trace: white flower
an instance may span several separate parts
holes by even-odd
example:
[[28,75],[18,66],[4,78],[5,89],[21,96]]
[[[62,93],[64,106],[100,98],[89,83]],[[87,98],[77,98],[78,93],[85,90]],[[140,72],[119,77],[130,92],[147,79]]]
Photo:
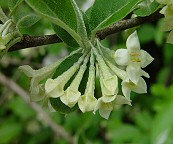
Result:
[[98,109],[99,111],[99,113],[103,118],[108,119],[110,114],[113,109],[113,102],[107,103],[104,102],[102,98],[99,98],[94,109],[94,113],[93,111],[94,115]]
[[116,61],[118,65],[127,66],[126,68],[127,74],[130,79],[133,83],[137,84],[140,77],[141,76],[149,77],[148,73],[147,73],[141,69],[141,67],[143,68],[147,66],[149,64],[154,60],[146,51],[142,50],[140,50],[140,45],[139,41],[136,30],[135,32],[131,34],[128,38],[126,43],[127,49],[118,49],[115,53],[115,61]]
[[[130,95],[131,91],[133,91],[139,93],[146,93],[146,84],[144,80],[144,79],[141,78],[141,76],[145,76],[145,77],[149,78],[149,77],[148,73],[147,73],[138,67],[135,67],[129,66],[126,70],[130,72],[127,72],[118,68],[110,62],[109,61],[105,61],[107,62],[109,66],[112,70],[114,72],[123,80],[121,84],[122,84],[122,91],[125,97],[129,100],[130,100]],[[135,82],[135,83],[133,82],[134,80]],[[130,69],[132,70],[129,70]],[[132,72],[134,73],[131,73]]]
[[69,80],[75,73],[78,70],[86,55],[86,52],[85,54],[81,56],[77,62],[72,65],[74,66],[72,66],[66,71],[59,76],[55,79],[48,79],[45,84],[45,90],[48,97],[56,98],[59,97],[64,94],[64,87],[65,85]]
[[78,101],[78,100],[81,95],[81,93],[77,90],[75,89],[71,86],[70,86],[66,89],[68,90],[65,90],[64,94],[60,96],[60,98],[63,103],[71,108],[75,106],[75,105]]
[[137,66],[133,66],[129,65],[126,69],[127,75],[126,80],[128,76],[128,78],[134,83],[137,84],[141,76],[145,76],[145,77],[149,78],[149,74],[147,73],[139,67]]
[[44,98],[45,92],[44,88],[44,84],[41,82],[51,76],[59,65],[60,63],[60,61],[58,61],[52,64],[42,68],[38,70],[35,70],[33,69],[29,66],[28,65],[20,66],[19,69],[24,72],[27,76],[31,78],[30,90],[31,92],[30,97],[31,95],[31,100],[36,101],[38,101]]
[[139,94],[144,93],[148,92],[147,91],[147,87],[146,83],[142,77],[140,77],[137,84],[133,83],[131,80],[127,79],[122,81],[122,91],[124,95],[127,99],[128,100],[130,100],[130,95],[131,91],[133,91],[137,93],[141,93]]
[[113,75],[107,78],[104,78],[101,72],[100,73],[100,82],[102,93],[104,96],[110,96],[114,95],[118,93],[118,79],[116,75]]
[[94,110],[95,105],[96,105],[97,100],[94,96],[95,82],[95,73],[94,58],[93,52],[91,52],[90,63],[89,71],[89,75],[88,79],[87,84],[84,95],[81,96],[78,101],[78,105],[80,109],[83,113],[85,112]]
[[117,94],[118,92],[118,79],[116,75],[111,73],[111,70],[110,69],[106,64],[103,58],[99,53],[95,47],[93,45],[92,47],[93,51],[96,56],[97,61],[99,66],[100,80],[101,88],[103,96],[113,96]]
[[94,115],[98,109],[99,111],[99,113],[103,118],[108,119],[112,110],[118,105],[126,104],[131,105],[131,101],[127,100],[125,97],[118,95],[117,95],[115,99],[114,100],[114,101],[107,103],[106,104],[103,100],[103,97],[99,98],[96,105],[94,109],[94,113],[93,111]]
[[140,45],[139,41],[136,30],[135,32],[131,34],[128,38],[126,43],[127,49],[118,49],[115,53],[115,60],[119,66],[120,65],[125,66],[130,65],[135,66],[133,65],[138,66],[139,66],[143,68],[145,67],[153,61],[153,59],[146,51],[142,50],[140,50]]
[[78,90],[80,84],[83,77],[85,71],[87,67],[87,64],[89,60],[89,53],[85,58],[83,63],[74,79],[70,85],[64,93],[64,94],[60,96],[60,98],[63,103],[71,108],[77,103],[79,98],[81,95],[81,94]]

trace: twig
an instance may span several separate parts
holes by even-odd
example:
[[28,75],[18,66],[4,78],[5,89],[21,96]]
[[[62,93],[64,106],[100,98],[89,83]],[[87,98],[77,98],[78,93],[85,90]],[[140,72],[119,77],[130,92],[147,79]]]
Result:
[[[122,20],[116,23],[109,27],[104,29],[97,32],[97,37],[101,40],[105,39],[108,35],[114,34],[114,33],[122,31],[133,27],[138,26],[145,23],[155,21],[163,17],[164,16],[160,14],[159,11],[156,11],[156,12],[149,16],[143,17],[138,17],[130,19]],[[40,36],[36,37],[30,36],[24,36],[23,40],[19,43],[16,44],[9,49],[9,51],[14,51],[27,48],[34,47],[38,46],[51,44],[55,43],[59,43],[63,41],[57,36],[55,35],[47,35],[45,36]]]
[[50,118],[48,114],[36,103],[30,102],[29,99],[29,94],[18,85],[12,80],[8,78],[4,75],[1,72],[0,75],[0,83],[1,83],[5,86],[9,88],[23,98],[25,102],[29,104],[37,113],[42,115],[43,117],[43,119],[41,119],[50,126],[55,133],[57,137],[62,137],[68,141],[68,142],[72,144],[74,143],[74,139],[69,135],[70,134],[66,132],[62,126],[56,124],[56,122],[54,122],[54,120]]
[[155,21],[163,17],[163,15],[158,12],[160,11],[156,11],[156,12],[152,14],[149,16],[143,17],[139,17],[123,20],[120,21],[116,23],[109,27],[99,31],[97,33],[98,38],[101,40],[105,39],[107,36],[121,31],[137,26],[142,25],[142,24]]
[[54,35],[37,36],[32,36],[24,35],[22,41],[12,46],[9,50],[10,51],[14,51],[22,49],[34,47],[39,46],[51,44],[55,43],[59,43],[63,41],[58,37],[58,36],[54,34]]

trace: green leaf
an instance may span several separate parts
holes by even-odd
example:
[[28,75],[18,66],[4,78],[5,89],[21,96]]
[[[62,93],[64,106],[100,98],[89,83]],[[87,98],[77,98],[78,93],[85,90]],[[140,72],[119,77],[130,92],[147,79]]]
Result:
[[143,5],[138,9],[133,12],[138,16],[143,17],[144,17],[149,15],[153,13],[159,9],[160,8],[160,4],[154,1],[155,2],[152,2],[149,6],[148,4],[144,5]]
[[64,72],[68,70],[74,63],[78,61],[78,60],[82,55],[82,53],[77,53],[69,57],[62,62],[61,63],[56,70],[56,71],[53,76],[52,78],[54,78],[52,79],[56,78]]
[[91,33],[89,22],[89,19],[86,13],[84,12],[82,12],[83,16],[83,18],[85,25],[88,37],[90,37]]
[[55,110],[63,114],[67,114],[74,111],[78,109],[78,105],[76,104],[74,107],[70,108],[63,103],[61,102],[60,98],[50,98],[50,103]]
[[91,30],[95,30],[94,31],[102,29],[109,26],[110,25],[118,21],[126,16],[133,10],[138,3],[142,1],[143,0],[120,0],[122,1],[114,0],[107,1],[105,0],[96,0],[91,11],[90,20],[90,22]]
[[170,131],[173,125],[173,116],[172,118],[173,110],[173,102],[169,102],[171,103],[166,103],[165,107],[157,114],[153,122],[152,129],[151,129],[152,131],[151,132],[152,144],[161,144],[165,143],[170,133]]
[[8,5],[11,12],[11,14],[10,12],[11,16],[16,9],[24,0],[8,0]]
[[77,33],[81,36],[83,43],[85,47],[88,47],[89,43],[89,42],[86,29],[85,24],[83,17],[82,11],[80,10],[74,0],[70,0],[72,1],[72,4],[76,13],[77,21]]
[[86,144],[86,140],[87,142],[85,135],[84,136],[84,131],[83,131],[79,133],[78,133],[76,137],[77,139],[77,143],[82,144]]
[[130,141],[136,138],[140,133],[140,132],[137,128],[137,127],[130,125],[125,124],[123,125],[122,125],[118,127],[114,130],[110,132],[110,135],[109,133],[111,140],[112,138],[113,143],[121,143],[119,142],[123,143],[124,141],[124,143],[128,141]]
[[35,14],[29,14],[23,17],[17,22],[17,26],[20,28],[25,28],[30,27],[34,25],[36,23],[41,19],[40,16],[39,16]]
[[[34,110],[29,107],[20,97],[16,97],[11,101],[10,101],[8,105],[11,110],[12,111],[19,117],[24,120],[31,119],[29,118],[34,118],[36,114]],[[21,108],[22,106],[22,110]]]
[[80,44],[81,44],[81,37],[77,34],[78,26],[78,22],[77,17],[75,11],[75,10],[71,1],[72,0],[58,0],[54,1],[42,0],[26,0],[26,1],[28,4],[30,6],[37,12],[41,15],[45,17],[51,21],[52,22],[63,28],[65,30]]
[[136,125],[144,131],[148,131],[150,129],[150,125],[152,121],[152,118],[149,112],[147,111],[142,111],[138,112],[135,116],[135,121]]
[[59,37],[60,37],[62,41],[71,47],[79,47],[78,43],[77,43],[73,37],[65,30],[59,26],[54,24],[52,24],[54,30],[58,36]]
[[3,144],[12,143],[12,140],[16,138],[21,132],[22,131],[22,127],[21,123],[17,122],[8,122],[10,121],[2,123],[1,122],[0,131],[0,143]]

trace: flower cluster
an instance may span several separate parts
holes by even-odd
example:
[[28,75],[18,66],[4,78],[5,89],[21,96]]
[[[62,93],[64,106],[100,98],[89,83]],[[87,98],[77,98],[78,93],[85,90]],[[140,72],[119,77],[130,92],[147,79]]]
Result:
[[21,37],[22,37],[20,33],[16,27],[15,26],[12,20],[13,19],[11,19],[7,20],[4,24],[0,24],[0,57],[2,57],[3,56],[5,52],[7,52],[10,47],[16,43],[20,41],[21,41]]
[[[90,42],[90,50],[82,49],[82,48],[77,50],[73,52],[68,56],[59,61],[38,70],[33,70],[29,65],[21,66],[20,68],[27,76],[31,78],[31,88],[30,86],[32,100],[39,101],[39,100],[48,99],[48,105],[50,105],[51,111],[54,107],[49,100],[53,98],[55,99],[59,98],[62,103],[69,108],[72,108],[78,105],[79,109],[83,112],[93,111],[94,115],[99,110],[100,115],[106,119],[108,119],[111,111],[118,106],[125,104],[131,105],[130,92],[133,91],[137,93],[146,93],[147,89],[146,84],[142,76],[149,77],[149,76],[142,68],[146,67],[150,63],[154,60],[146,51],[140,49],[139,39],[136,31],[128,37],[126,45],[128,49],[119,49],[116,51],[111,50],[102,46],[100,42],[96,39],[95,45]],[[60,65],[68,58],[78,53],[82,53],[78,60],[74,62],[72,66],[56,77],[53,76]],[[95,96],[95,85],[96,77],[99,77],[100,85],[102,96]],[[88,75],[85,90],[83,93],[79,90],[81,84],[85,73],[88,68]],[[118,80],[121,80],[122,93],[118,86]]]
[[167,41],[169,43],[173,44],[173,19],[172,21],[173,17],[173,1],[171,0],[157,0],[158,3],[166,5],[167,6],[164,6],[160,12],[162,15],[163,13],[165,17],[164,19],[164,23],[163,30],[166,31],[171,31],[168,36]]

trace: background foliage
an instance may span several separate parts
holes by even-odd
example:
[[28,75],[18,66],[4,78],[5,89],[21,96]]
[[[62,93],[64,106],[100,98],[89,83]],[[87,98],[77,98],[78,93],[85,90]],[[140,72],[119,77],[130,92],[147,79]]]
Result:
[[[162,24],[162,20],[157,21],[157,22],[145,24],[138,29],[138,32],[141,43],[141,47],[148,52],[155,58],[154,62],[145,69],[150,75],[151,78],[146,80],[148,85],[148,93],[140,95],[136,94],[131,95],[133,100],[132,107],[128,106],[124,106],[111,113],[109,120],[105,120],[99,116],[99,114],[94,115],[91,113],[86,113],[84,114],[78,111],[72,113],[67,115],[63,115],[57,112],[53,113],[48,112],[49,114],[58,124],[63,126],[71,135],[75,136],[79,144],[86,143],[98,144],[109,143],[114,143],[118,144],[131,143],[150,144],[148,143],[163,144],[169,144],[173,143],[173,87],[172,83],[173,63],[173,45],[165,43],[166,34],[161,31]],[[37,113],[26,103],[25,103],[21,97],[0,84],[0,143],[15,143],[36,144],[40,143],[63,144],[68,143],[65,139],[57,138],[51,128],[43,122],[42,117],[39,113]],[[62,43],[58,44],[54,44],[47,46],[30,49],[22,50],[15,52],[8,53],[0,62],[0,71],[10,78],[17,82],[21,87],[27,90],[29,86],[29,79],[24,74],[19,72],[18,66],[25,64],[29,64],[34,68],[38,68],[66,55],[73,49]],[[44,19],[42,19],[33,26],[29,28],[22,28],[22,33],[33,35],[41,35],[54,33],[49,22]],[[125,37],[124,33],[117,33],[102,41],[103,45],[108,46],[115,50],[118,48],[125,47]],[[7,14],[9,12],[6,0],[1,0],[0,4]],[[78,0],[79,5],[84,8],[85,8],[87,1],[82,1]],[[22,5],[22,11],[26,12],[30,10],[26,5]],[[99,94],[99,90],[95,93]]]

